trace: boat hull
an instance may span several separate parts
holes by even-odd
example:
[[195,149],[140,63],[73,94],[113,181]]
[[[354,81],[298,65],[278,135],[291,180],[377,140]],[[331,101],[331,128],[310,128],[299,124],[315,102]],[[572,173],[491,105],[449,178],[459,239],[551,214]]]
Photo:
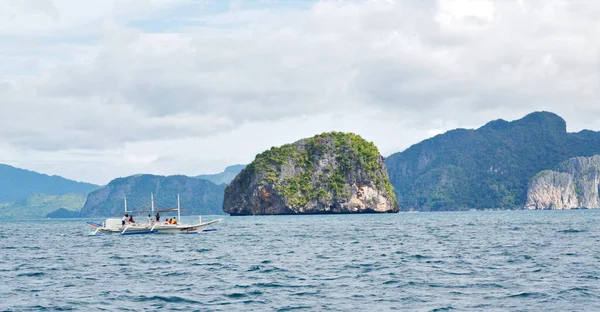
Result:
[[87,223],[97,228],[93,235],[110,234],[130,235],[143,234],[198,234],[216,223],[221,221],[222,219],[217,220],[195,224],[181,224],[176,225],[168,224],[131,224],[124,226],[112,226],[114,227],[99,226],[95,223]]

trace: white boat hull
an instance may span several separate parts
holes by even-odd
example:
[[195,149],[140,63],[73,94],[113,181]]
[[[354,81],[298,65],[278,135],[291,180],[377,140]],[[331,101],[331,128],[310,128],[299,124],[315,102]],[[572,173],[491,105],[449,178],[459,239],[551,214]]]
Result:
[[102,234],[118,234],[122,235],[145,234],[196,234],[201,232],[223,219],[219,219],[207,222],[195,224],[134,224],[127,224],[123,226],[119,224],[119,226],[114,226],[114,222],[109,222],[116,219],[108,219],[104,226],[94,226],[98,224],[89,223],[96,228],[95,235]]

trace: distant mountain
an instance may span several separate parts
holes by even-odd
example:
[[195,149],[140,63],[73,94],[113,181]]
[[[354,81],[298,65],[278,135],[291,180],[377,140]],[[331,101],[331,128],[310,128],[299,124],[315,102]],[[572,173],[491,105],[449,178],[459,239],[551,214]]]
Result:
[[210,181],[216,184],[228,184],[247,166],[242,164],[235,165],[229,166],[225,168],[224,172],[216,174],[209,174],[196,176],[196,178],[203,179]]
[[0,218],[13,218],[17,219],[28,218],[44,218],[49,213],[60,208],[65,208],[69,210],[78,211],[83,207],[87,194],[83,193],[70,193],[72,194],[57,195],[33,194],[25,198],[19,199],[9,203],[0,203]]
[[77,218],[80,216],[80,212],[76,211],[68,210],[64,208],[60,208],[56,210],[51,212],[46,215],[47,218]]
[[576,156],[590,156],[600,153],[600,133],[587,130],[576,133],[567,133],[565,120],[555,114],[546,112],[535,112],[515,121],[495,120],[476,130],[458,129],[450,131],[414,145],[403,152],[391,155],[386,160],[389,176],[402,210],[459,210],[473,208],[523,208],[527,198],[527,187],[531,178],[541,171],[555,168],[560,163]]
[[16,200],[25,198],[33,194],[62,195],[72,193],[87,193],[99,187],[98,185],[70,180],[59,176],[51,176],[27,170],[16,168],[8,165],[0,164],[0,203],[12,202]]
[[209,181],[180,175],[170,176],[161,176],[144,174],[112,180],[109,184],[89,194],[81,212],[81,217],[113,216],[124,211],[124,197],[127,197],[128,210],[141,210],[150,209],[150,194],[154,193],[155,205],[156,209],[175,208],[177,203],[177,194],[180,194],[182,214],[190,215],[223,214],[222,207],[225,185],[217,185]]

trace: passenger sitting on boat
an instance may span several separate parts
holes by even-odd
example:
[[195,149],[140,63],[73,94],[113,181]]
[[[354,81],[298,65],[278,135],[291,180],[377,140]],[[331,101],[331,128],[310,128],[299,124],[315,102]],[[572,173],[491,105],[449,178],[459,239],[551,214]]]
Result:
[[171,219],[167,219],[166,221],[165,219],[165,224],[170,224],[171,223]]
[[129,220],[127,220],[131,223],[134,223],[133,215],[131,215],[130,217],[129,215]]
[[128,214],[126,213],[122,218],[122,226],[124,226],[128,219]]
[[175,224],[176,226],[177,222],[177,221],[175,217],[172,219],[172,224]]

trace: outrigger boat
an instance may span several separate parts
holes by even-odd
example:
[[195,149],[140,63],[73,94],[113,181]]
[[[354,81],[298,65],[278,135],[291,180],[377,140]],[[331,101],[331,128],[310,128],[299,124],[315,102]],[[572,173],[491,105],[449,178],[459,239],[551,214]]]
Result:
[[[126,235],[137,234],[165,233],[174,234],[197,234],[206,230],[214,224],[223,220],[218,219],[207,222],[202,222],[200,218],[198,223],[192,224],[169,224],[152,219],[145,223],[134,222],[134,223],[125,222],[125,224],[122,223],[122,219],[116,218],[110,218],[101,224],[92,222],[87,223],[96,229],[91,235],[114,234]],[[127,199],[125,197],[124,202],[125,214],[132,213],[146,213],[151,212],[153,217],[155,213],[153,196],[151,193],[151,210],[127,211]],[[177,196],[177,208],[173,208],[158,210],[156,212],[163,213],[177,211],[177,220],[181,220],[181,212],[179,198],[179,193]]]

